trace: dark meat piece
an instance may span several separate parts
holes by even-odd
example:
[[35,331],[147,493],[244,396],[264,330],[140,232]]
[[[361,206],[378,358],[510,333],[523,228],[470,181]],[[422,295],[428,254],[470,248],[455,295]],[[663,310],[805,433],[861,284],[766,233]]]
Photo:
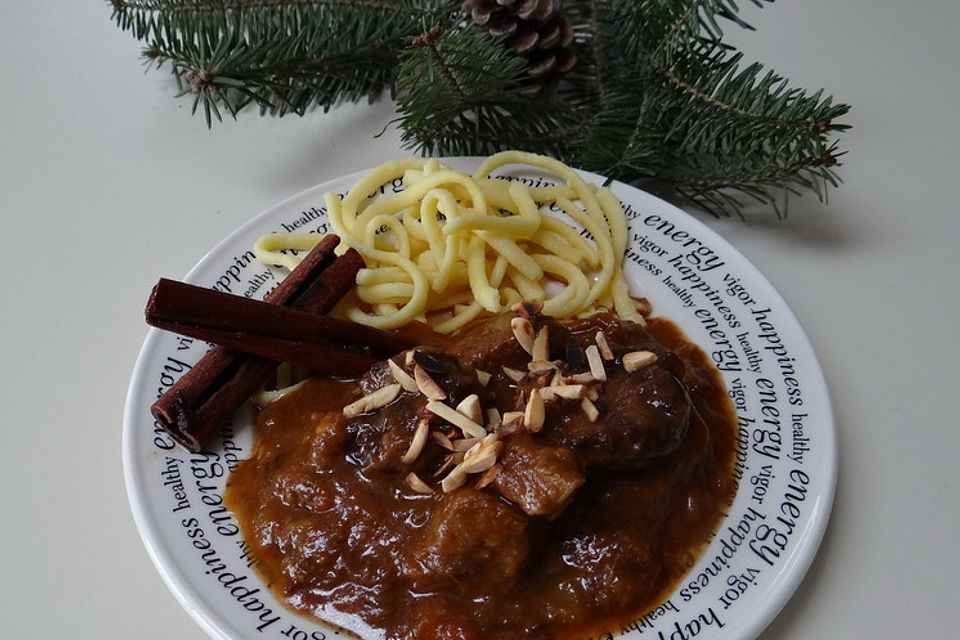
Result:
[[[566,540],[561,546],[561,558],[567,566],[555,588],[580,606],[587,603],[594,612],[617,611],[629,606],[645,588],[656,580],[660,569],[660,564],[649,544],[644,538],[627,535],[618,531],[596,531]],[[555,612],[555,618],[561,618],[565,612],[561,610]]]
[[528,527],[529,519],[513,507],[491,493],[463,487],[443,497],[410,554],[403,563],[403,571],[418,592],[431,592],[446,589],[454,589],[480,592],[506,588],[517,580],[526,564],[529,553]]
[[609,373],[599,403],[601,415],[597,422],[591,423],[579,408],[568,403],[554,405],[548,410],[549,438],[580,453],[586,468],[601,468],[608,471],[638,470],[654,459],[667,455],[676,449],[682,441],[688,427],[691,406],[686,388],[672,371],[676,358],[668,352],[664,352],[657,363],[629,374],[620,369]]
[[539,443],[526,434],[520,433],[506,439],[500,462],[502,466],[494,481],[495,488],[505,497],[531,516],[556,517],[569,502],[576,491],[585,481],[576,454],[568,448]]
[[476,629],[476,624],[461,600],[444,594],[432,594],[427,597],[419,598],[417,602],[416,615],[404,615],[404,624],[388,637],[388,640],[408,640],[413,637],[419,640],[480,640],[481,636]]
[[450,348],[453,355],[467,367],[484,370],[494,374],[500,370],[501,364],[514,368],[525,369],[530,357],[513,337],[510,324],[511,316],[501,315],[473,326],[470,331],[462,335]]

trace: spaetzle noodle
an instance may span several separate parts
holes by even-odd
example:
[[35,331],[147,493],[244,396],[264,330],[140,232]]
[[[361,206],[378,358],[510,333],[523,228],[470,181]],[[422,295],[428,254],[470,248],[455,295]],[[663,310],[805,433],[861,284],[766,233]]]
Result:
[[[473,175],[457,172],[435,159],[410,159],[387,162],[364,175],[343,198],[329,192],[324,197],[331,229],[342,241],[339,251],[354,247],[367,262],[357,277],[356,295],[340,312],[352,320],[388,330],[415,320],[427,322],[438,332],[451,333],[484,313],[499,314],[522,300],[542,300],[544,313],[559,318],[584,316],[604,309],[615,310],[622,319],[644,322],[626,284],[621,265],[628,241],[627,220],[619,201],[608,188],[589,185],[576,171],[553,158],[511,150],[488,157]],[[317,234],[269,234],[256,241],[253,252],[262,263],[292,269],[300,259],[287,250],[308,251],[321,239]],[[492,172],[507,165],[523,165],[544,170],[559,178],[559,185],[529,187],[521,181],[494,177]],[[379,196],[380,186],[402,180],[402,190]],[[558,214],[542,212],[547,205]]]

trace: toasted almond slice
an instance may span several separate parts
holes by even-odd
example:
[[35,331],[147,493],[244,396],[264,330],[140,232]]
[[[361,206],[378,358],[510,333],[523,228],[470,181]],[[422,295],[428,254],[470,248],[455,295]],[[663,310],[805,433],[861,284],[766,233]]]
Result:
[[576,385],[553,385],[543,388],[541,392],[544,400],[552,400],[558,397],[568,399],[579,399],[583,397],[586,387],[580,383]]
[[487,409],[486,413],[487,417],[487,424],[488,428],[493,429],[501,424],[501,417],[500,413],[498,409],[494,407]]
[[476,482],[475,487],[477,490],[482,489],[492,483],[496,478],[503,466],[497,463],[485,471]]
[[383,387],[347,405],[343,409],[343,415],[347,417],[352,417],[384,407],[394,400],[399,394],[401,388],[401,384],[395,383]]
[[437,441],[440,446],[450,451],[455,451],[455,448],[450,438],[445,434],[439,431],[434,431],[429,434],[433,439]]
[[461,466],[466,473],[479,473],[487,470],[494,464],[502,448],[502,444],[499,440],[496,434],[490,433],[471,447],[465,454]]
[[405,464],[409,464],[415,461],[422,451],[427,441],[429,433],[429,422],[425,419],[420,419],[417,424],[410,446],[400,461]]
[[415,363],[414,357],[417,349],[411,349],[406,351],[404,355],[404,360],[405,366],[409,367],[413,367]]
[[597,345],[590,345],[584,350],[587,358],[591,373],[596,380],[603,381],[607,380],[606,374],[602,358],[601,358]]
[[487,434],[486,430],[480,425],[461,413],[439,401],[431,400],[426,405],[427,410],[457,427],[468,437],[482,437]]
[[483,424],[483,413],[479,398],[476,394],[471,394],[465,398],[457,405],[456,410],[467,417],[474,422],[481,425]]
[[420,391],[430,400],[446,400],[447,394],[425,370],[417,364],[413,368],[415,381]]
[[502,419],[502,425],[506,426],[510,426],[512,422],[520,421],[518,427],[522,427],[523,422],[524,418],[524,412],[516,411],[511,411],[503,414]]
[[653,352],[647,351],[634,351],[624,355],[622,359],[625,370],[629,372],[633,372],[657,362],[657,356]]
[[509,378],[515,382],[520,382],[526,374],[525,372],[507,367],[503,365],[501,368],[505,375]]
[[415,492],[421,494],[430,494],[434,493],[433,489],[414,473],[410,472],[405,478],[407,485]]
[[489,433],[481,438],[463,438],[471,441],[471,446],[467,447],[463,455],[463,461],[466,462],[474,458],[484,451],[490,449],[496,449],[499,453],[500,438],[494,433]]
[[587,398],[584,398],[581,402],[581,407],[587,418],[591,423],[596,422],[599,417],[599,410],[593,402]]
[[483,387],[487,387],[491,378],[492,378],[492,374],[482,370],[476,368],[475,372],[478,380]]
[[520,345],[527,353],[532,355],[535,336],[534,330],[532,324],[527,318],[521,317],[514,317],[511,321],[511,327],[514,337]]
[[497,455],[495,450],[489,449],[482,450],[476,455],[469,459],[465,459],[461,466],[464,472],[471,474],[484,472],[493,466],[497,461]]
[[549,360],[549,327],[545,324],[538,332],[532,346],[531,356],[534,361],[545,361]]
[[542,313],[543,305],[543,301],[531,300],[533,301],[522,301],[515,304],[511,307],[511,311],[523,317],[534,317]]
[[444,493],[449,493],[459,488],[464,485],[467,479],[467,473],[462,469],[462,465],[458,465],[452,469],[450,473],[441,481],[441,487]]
[[557,386],[562,384],[563,375],[558,367],[554,372],[550,382],[548,386]]
[[563,379],[564,383],[583,384],[588,384],[596,381],[596,379],[591,372],[584,372],[565,376]]
[[415,379],[409,374],[398,364],[391,359],[387,360],[392,375],[396,382],[400,384],[403,390],[410,392],[419,392],[419,388]]
[[545,408],[543,398],[539,389],[533,389],[526,405],[524,413],[524,422],[528,430],[535,433],[540,431],[543,427],[545,419]]
[[603,331],[597,331],[595,337],[595,341],[598,347],[600,354],[604,360],[613,360],[615,357],[611,348]]
[[548,360],[540,360],[534,359],[527,366],[529,371],[533,373],[540,373],[558,369],[556,363]]
[[466,453],[471,449],[479,444],[483,440],[480,438],[472,438],[462,438],[451,441],[455,452],[462,452]]

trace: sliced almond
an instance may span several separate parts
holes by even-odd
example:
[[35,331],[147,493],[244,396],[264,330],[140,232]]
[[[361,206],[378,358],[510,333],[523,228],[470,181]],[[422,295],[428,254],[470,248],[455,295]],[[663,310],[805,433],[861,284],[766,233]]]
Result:
[[417,349],[412,349],[405,352],[404,357],[404,362],[407,367],[413,367],[415,363],[414,357]]
[[419,390],[430,400],[443,400],[447,397],[446,393],[432,377],[419,365],[415,365],[413,370],[416,384]]
[[482,489],[492,483],[496,478],[503,466],[498,463],[492,466],[483,473],[477,481],[475,485],[476,490]]
[[622,360],[625,370],[629,372],[633,372],[657,362],[657,356],[653,352],[647,351],[634,351],[624,355]]
[[421,494],[430,494],[434,493],[433,489],[414,473],[410,472],[405,479],[407,485],[415,492]]
[[401,463],[410,464],[415,461],[422,451],[427,441],[429,434],[429,425],[427,419],[420,419],[417,424],[411,443],[407,451],[401,459]]
[[415,379],[409,374],[398,364],[391,359],[387,360],[392,375],[395,381],[400,384],[403,390],[410,392],[419,392],[419,388]]
[[595,338],[596,344],[603,359],[608,361],[613,360],[615,356],[603,331],[597,331]]
[[585,352],[591,373],[596,380],[602,381],[606,381],[607,378],[603,362],[599,352],[598,348],[595,344],[588,346],[585,350]]
[[596,422],[599,417],[599,411],[595,404],[591,400],[584,398],[581,402],[581,407],[589,422]]
[[449,493],[459,488],[464,485],[467,479],[467,473],[463,471],[461,464],[452,469],[450,473],[441,480],[441,487],[444,493]]
[[509,378],[515,382],[519,382],[525,377],[526,373],[522,371],[514,369],[504,366],[501,367],[504,374]]
[[532,346],[531,356],[534,361],[545,361],[549,360],[549,327],[545,324],[537,333]]
[[494,407],[487,409],[486,413],[487,417],[487,424],[488,428],[493,429],[501,424],[501,417],[500,413],[498,409]]
[[500,452],[502,448],[502,444],[499,440],[496,434],[491,433],[486,436],[475,444],[465,453],[461,468],[467,473],[479,473],[487,470],[495,464]]
[[493,466],[497,461],[497,454],[495,450],[489,449],[483,449],[476,455],[468,460],[465,459],[461,466],[465,473],[471,474],[484,472]]
[[401,384],[395,383],[383,387],[347,405],[343,409],[343,415],[347,417],[352,417],[384,407],[394,400],[399,394],[401,388]]
[[511,321],[511,327],[514,337],[523,349],[529,354],[533,355],[533,345],[536,336],[531,322],[527,318],[521,317],[514,317]]
[[545,408],[543,398],[539,389],[533,389],[526,405],[524,413],[524,423],[529,431],[535,433],[543,429],[545,418]]
[[563,376],[559,368],[554,370],[552,378],[548,386],[557,386],[562,384],[562,380]]
[[542,373],[557,369],[557,364],[551,361],[545,360],[532,360],[527,366],[529,371],[533,373]]
[[[513,411],[511,412],[507,412],[503,414],[501,422],[503,426],[508,427],[522,428],[525,412],[517,411]],[[515,421],[520,423],[518,425],[514,425]]]
[[453,451],[458,452],[467,452],[483,440],[480,438],[462,438],[451,441],[453,446]]
[[586,387],[580,383],[576,385],[553,385],[543,388],[541,392],[544,400],[552,400],[558,397],[566,399],[571,399],[575,400],[583,397]]
[[431,400],[426,405],[427,410],[457,427],[468,437],[482,437],[487,434],[486,430],[480,425],[461,413],[439,401]]
[[442,447],[450,451],[455,451],[455,448],[450,438],[445,434],[439,431],[434,431],[429,434]]
[[482,370],[476,368],[475,372],[478,380],[483,387],[487,387],[491,378],[492,378],[492,374]]
[[584,372],[570,375],[564,377],[564,383],[583,384],[588,384],[596,381],[596,379],[591,372]]
[[474,422],[482,425],[483,421],[483,413],[479,398],[476,394],[471,394],[465,398],[457,405],[456,410],[467,417]]

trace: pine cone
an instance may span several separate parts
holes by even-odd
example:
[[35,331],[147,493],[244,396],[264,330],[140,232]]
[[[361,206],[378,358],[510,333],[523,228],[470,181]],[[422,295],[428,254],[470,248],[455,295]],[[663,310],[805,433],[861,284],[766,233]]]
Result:
[[555,85],[562,75],[570,71],[578,61],[571,47],[574,37],[572,28],[561,11],[560,0],[464,0],[462,8],[475,25],[486,28],[491,35],[503,39],[506,46],[516,53],[528,59],[528,78],[526,84],[527,93],[534,95]]

